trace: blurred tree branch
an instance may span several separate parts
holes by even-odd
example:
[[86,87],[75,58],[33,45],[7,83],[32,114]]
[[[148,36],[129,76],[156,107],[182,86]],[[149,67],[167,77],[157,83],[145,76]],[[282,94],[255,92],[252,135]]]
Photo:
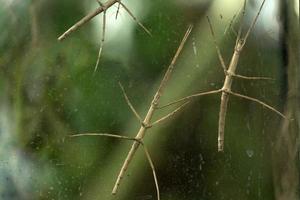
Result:
[[299,199],[299,164],[298,155],[299,151],[300,111],[299,105],[300,99],[299,93],[300,89],[300,79],[299,75],[300,69],[300,29],[297,17],[294,11],[296,5],[287,0],[281,2],[282,36],[283,60],[283,66],[286,71],[286,86],[283,91],[286,95],[285,113],[286,115],[295,119],[292,123],[282,122],[281,128],[276,139],[273,153],[274,167],[273,171],[275,191],[276,200],[294,200]]

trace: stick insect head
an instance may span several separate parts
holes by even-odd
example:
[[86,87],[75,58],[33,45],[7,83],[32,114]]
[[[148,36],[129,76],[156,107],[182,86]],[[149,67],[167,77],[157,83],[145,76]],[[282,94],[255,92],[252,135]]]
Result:
[[251,24],[249,28],[244,36],[242,36],[242,32],[245,15],[246,9],[247,0],[244,0],[244,3],[242,12],[242,16],[240,25],[236,41],[235,50],[237,51],[241,51],[243,48],[248,38],[256,23],[259,16],[266,1],[267,0],[263,0],[256,15]]
[[243,38],[239,38],[236,42],[235,51],[240,52],[241,52],[245,44],[245,39]]

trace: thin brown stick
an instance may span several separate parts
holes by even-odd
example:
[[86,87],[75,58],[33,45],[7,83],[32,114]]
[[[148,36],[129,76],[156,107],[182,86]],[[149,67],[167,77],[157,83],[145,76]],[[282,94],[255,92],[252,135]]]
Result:
[[120,81],[119,84],[119,85],[121,89],[125,99],[128,105],[133,113],[140,123],[144,122],[143,121],[142,119],[132,104],[129,99],[123,86]]
[[[152,118],[156,108],[163,93],[165,86],[169,79],[173,70],[175,64],[185,44],[187,39],[191,32],[192,28],[192,26],[190,26],[187,31],[183,39],[178,48],[176,53],[163,78],[157,91],[154,96],[150,106],[141,126],[135,138],[138,140],[142,140],[143,139],[145,135]],[[111,194],[116,194],[122,178],[123,178],[126,171],[139,146],[140,144],[141,143],[135,141],[132,145],[130,150],[121,168],[118,176]]]
[[152,170],[154,180],[157,194],[157,199],[160,200],[160,192],[159,188],[158,181],[155,168],[152,160],[148,150],[144,144],[145,143],[141,143],[143,147],[144,151],[150,166]]
[[[236,75],[235,72],[237,68],[238,63],[241,51],[242,51],[245,44],[249,35],[253,28],[256,23],[257,19],[261,12],[263,6],[265,2],[265,0],[262,3],[255,17],[244,38],[242,38],[243,20],[245,15],[246,5],[246,0],[244,2],[242,17],[241,22],[239,29],[233,54],[228,68],[225,72],[225,80],[222,89],[205,92],[200,93],[188,96],[172,102],[158,108],[164,108],[168,106],[200,96],[218,93],[222,92],[221,99],[219,116],[218,129],[218,151],[224,151],[224,137],[225,123],[228,104],[229,98],[229,94],[235,95],[246,99],[254,101],[261,104],[266,107],[280,115],[282,117],[286,118],[285,116],[274,108],[263,102],[258,100],[251,97],[246,96],[231,92],[231,89],[234,76],[235,77],[247,79],[258,79],[271,80],[270,78],[264,77],[248,77],[240,75]],[[224,69],[225,63],[224,65],[224,60],[220,52],[218,45],[216,44],[215,35],[208,17],[208,20],[214,41],[218,54],[219,59]]]
[[94,70],[94,75],[95,73],[96,72],[100,61],[100,56],[101,58],[102,51],[104,44],[105,38],[106,22],[106,11],[104,11],[103,14],[103,19],[102,32],[102,36],[101,43],[99,49],[98,55],[96,63]]
[[218,151],[220,152],[224,151],[224,145],[225,127],[226,117],[227,109],[228,105],[229,97],[227,93],[222,92],[221,99],[219,115],[218,126]]
[[118,139],[122,139],[127,140],[139,142],[142,146],[148,162],[153,174],[154,181],[156,189],[157,195],[157,200],[160,200],[160,193],[159,188],[158,181],[155,168],[149,152],[146,146],[143,142],[142,140],[137,140],[137,139],[125,136],[112,134],[104,133],[85,133],[81,134],[77,134],[71,135],[69,137],[73,138],[74,137],[91,136],[101,136],[110,137]]
[[222,89],[219,117],[218,128],[218,151],[224,151],[224,143],[225,123],[227,110],[228,106],[229,96],[227,92],[225,91],[231,91],[232,84],[235,73],[238,63],[241,51],[242,51],[245,44],[248,36],[251,31],[256,23],[257,19],[260,14],[264,1],[262,4],[252,23],[247,32],[246,36],[243,39],[242,36],[243,20],[244,20],[246,8],[246,0],[244,2],[244,3],[241,22],[239,29],[238,35],[237,37],[233,55],[230,62],[229,66],[224,83]]
[[162,109],[175,104],[186,101],[193,99],[193,98],[202,96],[207,95],[220,93],[223,90],[219,89],[217,90],[213,90],[211,91],[198,93],[184,97],[180,99],[169,103],[162,106],[159,106],[158,109]]
[[165,116],[161,118],[149,125],[151,127],[160,123],[168,119],[173,116],[181,110],[189,103],[191,102],[189,101],[187,102],[186,102],[180,106],[170,113]]
[[273,107],[255,98],[244,95],[230,91],[226,91],[226,93],[228,93],[234,95],[234,96],[242,98],[253,101],[260,104],[265,107],[269,109],[279,115],[283,118],[286,119],[290,119],[287,117],[282,113]]
[[149,35],[152,36],[151,32],[139,21],[127,7],[120,1],[118,1],[119,3],[127,12],[139,26]]
[[109,8],[119,1],[120,0],[108,0],[107,2],[103,3],[103,6],[99,7],[94,11],[90,13],[77,22],[66,31],[60,36],[59,36],[58,40],[61,41],[65,39],[67,37],[72,33],[79,29],[80,27],[84,25],[96,16]]
[[[196,97],[206,95],[222,92],[221,99],[219,116],[218,129],[218,151],[224,151],[224,136],[225,124],[227,109],[229,98],[229,94],[231,90],[233,79],[233,77],[248,79],[260,79],[271,80],[266,77],[248,77],[240,75],[236,75],[235,73],[238,63],[241,51],[242,51],[245,44],[249,35],[253,28],[256,23],[257,19],[261,12],[263,6],[266,0],[263,1],[261,6],[246,34],[244,38],[242,38],[243,21],[245,16],[246,6],[246,0],[245,0],[242,11],[242,17],[237,36],[233,54],[227,71],[221,52],[218,46],[216,41],[214,32],[210,21],[208,17],[207,17],[212,36],[213,36],[216,49],[217,49],[218,57],[225,72],[225,78],[224,83],[222,89],[205,92],[192,95],[183,98],[160,107],[158,108],[162,108],[184,101],[189,100]],[[270,109],[271,109],[279,114],[277,110],[266,104],[262,104],[265,106]],[[264,103],[256,99],[254,100],[260,103]],[[253,100],[249,97],[246,98]]]
[[275,81],[275,79],[274,78],[266,77],[250,77],[242,75],[234,74],[230,74],[234,77],[248,80],[268,80]]
[[110,137],[114,138],[127,140],[136,141],[136,139],[134,138],[129,137],[115,134],[103,133],[83,133],[81,134],[76,134],[70,135],[68,136],[72,138],[75,137],[90,136],[99,136]]
[[170,78],[174,68],[176,62],[187,40],[194,26],[190,25],[185,34],[174,56],[162,80],[155,96],[153,101],[157,104],[162,94],[167,82],[168,82]]
[[227,70],[226,63],[225,65],[224,59],[222,55],[216,39],[212,25],[208,16],[207,15],[207,20],[210,28],[211,34],[213,38],[213,40],[218,56],[220,62],[223,69],[226,75]]

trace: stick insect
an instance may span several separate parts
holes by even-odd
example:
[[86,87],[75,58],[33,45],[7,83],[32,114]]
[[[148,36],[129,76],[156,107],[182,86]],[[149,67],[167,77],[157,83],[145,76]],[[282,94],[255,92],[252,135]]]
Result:
[[95,12],[90,13],[76,23],[66,31],[60,36],[58,38],[59,41],[62,41],[72,33],[79,29],[79,28],[91,20],[91,19],[100,14],[103,13],[102,26],[102,33],[100,47],[99,47],[97,59],[96,64],[94,68],[94,75],[97,70],[102,52],[105,40],[106,22],[106,11],[111,7],[117,3],[118,3],[118,5],[116,15],[116,19],[118,15],[120,10],[120,7],[124,8],[124,9],[135,22],[149,35],[152,36],[151,32],[140,22],[125,4],[120,1],[122,0],[108,0],[107,2],[103,3],[102,3],[98,0],[96,0],[99,5],[99,8],[94,11]]
[[[190,102],[188,101],[184,102],[184,103],[168,114],[164,116],[153,122],[152,123],[152,119],[154,115],[157,110],[160,100],[160,99],[164,92],[165,87],[171,76],[175,66],[177,60],[194,26],[190,25],[185,34],[169,66],[166,71],[154,96],[152,100],[146,115],[143,120],[130,101],[122,84],[120,82],[119,84],[126,102],[137,119],[141,125],[139,130],[134,138],[130,138],[118,135],[106,134],[83,134],[73,135],[76,136],[95,135],[113,137],[123,139],[129,139],[134,141],[126,157],[118,175],[114,186],[111,194],[116,194],[119,187],[121,181],[129,165],[138,149],[141,144],[144,146],[144,150],[152,169],[154,169],[153,164],[151,160],[148,152],[143,144],[143,140],[145,136],[147,131],[154,126],[161,123],[166,120],[172,117],[186,106]],[[156,185],[158,196],[158,200],[159,200],[159,193],[157,181],[156,176],[154,171],[153,173]]]
[[[102,36],[97,59],[96,64],[94,68],[94,74],[95,74],[99,65],[100,59],[102,52],[105,40],[106,22],[106,14],[107,8],[105,8],[105,5],[98,0],[97,1],[100,7],[103,7],[103,11],[102,28]],[[149,35],[152,36],[151,32],[139,21],[126,5],[121,2],[121,0],[119,0],[116,14],[116,20],[119,13],[119,12],[121,5],[124,9],[135,22]]]
[[229,97],[230,95],[255,102],[265,107],[279,115],[284,119],[288,119],[286,116],[273,107],[255,98],[240,94],[232,91],[232,86],[233,78],[240,78],[250,80],[268,80],[271,78],[263,77],[249,77],[236,74],[237,65],[242,51],[250,34],[254,27],[265,3],[265,0],[263,0],[260,6],[258,11],[244,37],[242,34],[243,19],[245,14],[246,4],[246,0],[244,2],[241,22],[237,36],[233,54],[230,62],[228,68],[227,67],[224,60],[219,47],[216,40],[212,25],[208,17],[207,18],[215,47],[217,52],[218,58],[224,71],[225,77],[224,83],[222,88],[220,89],[194,94],[180,99],[176,101],[172,102],[160,107],[163,108],[177,103],[182,102],[188,101],[194,98],[206,95],[215,94],[221,94],[221,99],[219,115],[218,128],[218,151],[223,153],[224,149],[224,138],[225,122]]
[[70,135],[71,138],[77,137],[88,136],[100,136],[113,138],[122,140],[133,141],[137,142],[143,147],[144,153],[146,157],[150,167],[152,171],[154,181],[157,195],[157,200],[160,200],[160,193],[159,188],[158,181],[155,168],[151,157],[147,147],[146,146],[143,142],[142,140],[138,140],[135,138],[128,137],[120,135],[105,133],[86,133],[82,134],[78,134]]

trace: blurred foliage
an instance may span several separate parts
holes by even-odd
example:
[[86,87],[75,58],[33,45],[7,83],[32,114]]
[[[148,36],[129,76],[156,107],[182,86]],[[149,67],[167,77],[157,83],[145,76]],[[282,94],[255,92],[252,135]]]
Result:
[[[104,138],[86,137],[71,139],[67,136],[74,133],[95,132],[104,132],[134,136],[139,126],[127,105],[118,84],[119,80],[123,83],[132,102],[143,117],[156,88],[177,47],[188,24],[193,23],[195,28],[177,64],[171,81],[163,98],[163,103],[200,91],[206,91],[221,87],[224,77],[215,50],[205,16],[210,15],[221,49],[228,64],[235,40],[234,31],[229,30],[224,34],[234,13],[239,10],[240,6],[233,7],[231,11],[222,11],[222,1],[190,1],[154,0],[150,2],[132,1],[146,8],[142,21],[151,31],[154,37],[149,37],[137,25],[133,24],[132,41],[115,44],[109,39],[105,44],[99,70],[93,74],[98,49],[99,38],[95,39],[93,29],[100,29],[100,23],[89,23],[75,32],[63,42],[58,42],[57,37],[76,21],[91,11],[86,9],[87,2],[66,0],[62,1],[29,0],[23,1],[8,1],[2,0],[0,10],[0,129],[0,199],[127,199],[146,200],[155,199],[155,189],[150,168],[142,152],[138,153],[129,167],[128,176],[124,179],[117,196],[111,196],[111,190],[118,172],[130,146],[130,142]],[[274,191],[272,178],[272,144],[281,119],[273,113],[254,103],[232,97],[229,102],[229,107],[226,123],[225,154],[217,153],[217,126],[220,96],[214,95],[200,98],[194,101],[173,119],[151,130],[145,140],[154,161],[157,172],[162,196],[162,200],[217,199],[224,200],[237,199],[274,199]],[[268,37],[260,27],[251,36],[241,57],[238,72],[243,75],[273,77],[277,81],[260,81],[234,80],[233,90],[262,100],[281,110],[284,106],[284,82],[282,78],[282,54],[279,41]],[[119,52],[112,52],[109,48],[123,45],[130,45],[130,52],[124,52],[127,61],[120,59]],[[172,109],[169,108],[158,113],[162,116]],[[132,24],[122,24],[123,29],[131,28]],[[238,19],[233,24],[233,29],[239,26]],[[118,18],[125,18],[126,14],[124,10]]]

